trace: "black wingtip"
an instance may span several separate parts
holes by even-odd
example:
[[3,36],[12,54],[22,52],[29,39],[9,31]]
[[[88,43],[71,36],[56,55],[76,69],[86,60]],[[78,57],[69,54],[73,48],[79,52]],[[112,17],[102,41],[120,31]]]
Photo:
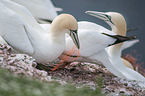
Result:
[[113,44],[107,45],[110,46],[120,43],[130,40],[136,39],[136,36],[132,36],[128,37],[119,35],[112,35],[104,33],[101,33],[108,36],[112,38],[115,38],[116,40]]
[[42,18],[39,18],[39,20],[45,21],[49,23],[52,23],[53,20],[46,19]]

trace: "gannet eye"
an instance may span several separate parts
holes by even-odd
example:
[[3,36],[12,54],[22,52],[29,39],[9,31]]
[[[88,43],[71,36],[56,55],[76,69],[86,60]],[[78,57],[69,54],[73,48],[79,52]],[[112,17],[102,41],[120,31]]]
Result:
[[70,37],[72,32],[73,33],[77,34],[77,30],[73,30],[69,29],[70,31]]
[[105,15],[107,18],[108,19],[104,21],[108,21],[111,22],[114,26],[114,24],[111,19],[111,16],[105,14]]
[[73,30],[69,29],[71,33],[72,32],[77,33],[77,30]]
[[111,16],[107,15],[104,15],[110,20],[111,20]]

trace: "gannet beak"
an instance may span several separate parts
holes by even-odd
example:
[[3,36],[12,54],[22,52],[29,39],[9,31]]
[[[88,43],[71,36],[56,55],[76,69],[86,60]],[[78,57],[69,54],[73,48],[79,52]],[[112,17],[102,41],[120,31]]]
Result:
[[107,14],[103,12],[93,11],[88,11],[84,12],[92,16],[96,17],[105,21],[108,21],[114,25],[114,24],[111,19],[111,18],[112,17]]
[[80,47],[79,38],[78,37],[77,30],[70,30],[70,34],[69,34],[71,37],[74,43],[79,50]]

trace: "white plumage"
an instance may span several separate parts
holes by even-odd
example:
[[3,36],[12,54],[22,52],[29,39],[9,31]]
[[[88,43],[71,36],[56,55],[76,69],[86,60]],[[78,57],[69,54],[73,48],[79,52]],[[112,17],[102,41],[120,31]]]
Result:
[[52,0],[10,0],[13,1],[26,7],[40,23],[42,23],[44,22],[40,19],[44,19],[52,21],[58,14],[57,13],[56,9],[51,1]]
[[77,35],[77,33],[72,32],[77,30],[78,26],[76,19],[71,15],[67,14],[63,14],[56,17],[54,21],[53,21],[49,30],[49,33],[43,30],[43,29],[36,21],[30,12],[24,7],[11,1],[7,0],[1,0],[0,3],[0,14],[1,12],[0,19],[0,34],[5,41],[13,48],[19,52],[27,54],[31,56],[36,59],[37,62],[42,63],[47,63],[57,58],[63,51],[65,47],[65,33],[71,34],[75,34],[71,36],[74,41],[74,42],[79,49],[79,43]]
[[[78,22],[78,27],[79,27],[78,31],[78,35],[80,40],[80,50],[79,48],[80,57],[75,60],[75,61],[79,61],[83,62],[88,61],[86,62],[100,63],[100,62],[111,72],[115,75],[122,78],[126,78],[122,75],[122,73],[117,70],[113,66],[109,60],[109,58],[108,54],[105,49],[108,45],[112,44],[117,40],[113,38],[105,35],[101,33],[107,33],[112,35],[116,35],[116,34],[109,30],[97,24],[91,22],[83,21],[82,22]],[[68,35],[66,39],[66,47],[63,53],[59,58],[64,59],[64,55],[68,55],[78,56],[77,52],[72,53],[68,52],[76,46],[72,43],[72,41],[71,39]],[[71,61],[73,57],[70,57],[70,58],[65,61]],[[75,50],[77,50],[76,48]]]
[[[145,77],[141,75],[141,74],[137,72],[132,69],[126,67],[123,63],[121,59],[121,48],[122,44],[118,44],[116,45],[110,46],[107,50],[108,53],[110,58],[109,58],[110,60],[112,65],[127,78],[127,79],[141,81],[145,81]],[[105,21],[110,25],[113,32],[119,35],[122,35],[126,36],[126,26],[127,28],[126,22],[124,18],[120,13],[114,12],[105,12],[107,13],[103,12],[91,11],[87,11],[87,13],[91,15],[99,18]]]

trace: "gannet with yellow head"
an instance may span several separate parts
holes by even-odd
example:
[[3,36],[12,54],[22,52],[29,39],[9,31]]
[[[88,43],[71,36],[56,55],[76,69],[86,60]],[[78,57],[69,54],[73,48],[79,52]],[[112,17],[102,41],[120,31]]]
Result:
[[[72,15],[68,14],[62,14],[56,17],[55,19],[50,26],[50,28],[49,33],[43,30],[42,28],[36,21],[30,12],[24,7],[11,1],[7,0],[1,0],[0,3],[0,12],[4,15],[0,15],[0,21],[1,19],[0,26],[0,34],[5,41],[13,48],[18,51],[18,52],[27,54],[31,56],[36,59],[36,62],[41,63],[46,63],[50,62],[58,57],[63,51],[65,47],[65,33],[68,33],[71,37],[75,44],[76,44],[77,48],[79,48],[79,40],[77,34],[78,25],[76,20]],[[30,17],[32,18],[27,20],[23,14],[18,11],[19,10],[20,10],[23,9],[24,14],[30,15],[26,17]],[[11,10],[9,5],[9,3],[12,7],[13,6]],[[31,22],[29,21],[30,19],[31,21]]]
[[[113,46],[110,46],[107,51],[110,57],[111,64],[124,75],[127,79],[141,81],[145,81],[145,77],[141,75],[141,74],[137,72],[132,69],[126,67],[123,63],[121,59],[121,50],[120,50],[123,43],[119,44]],[[120,13],[114,12],[103,12],[91,11],[87,11],[86,13],[99,18],[103,20],[109,24],[110,25],[113,32],[119,35],[126,36],[126,30],[127,26],[126,22],[124,18]]]
[[[124,41],[134,39],[134,37],[126,37],[119,35],[117,35],[109,30],[99,25],[92,23],[91,22],[91,26],[88,27],[88,22],[82,21],[80,22],[78,22],[78,34],[80,42],[80,46],[81,46],[79,50],[80,56],[76,59],[73,61],[78,61],[85,62],[83,61],[92,62],[100,62],[111,72],[115,75],[122,78],[126,78],[122,75],[122,73],[117,70],[113,66],[109,60],[109,57],[105,49],[107,47]],[[71,60],[72,62],[72,58],[78,56],[77,52],[72,53],[71,50],[72,48],[73,50],[75,46],[72,41],[70,37],[66,38],[66,47],[63,53],[59,58],[70,62]],[[62,57],[71,57],[66,60],[67,59]],[[76,48],[75,50],[77,50]]]

